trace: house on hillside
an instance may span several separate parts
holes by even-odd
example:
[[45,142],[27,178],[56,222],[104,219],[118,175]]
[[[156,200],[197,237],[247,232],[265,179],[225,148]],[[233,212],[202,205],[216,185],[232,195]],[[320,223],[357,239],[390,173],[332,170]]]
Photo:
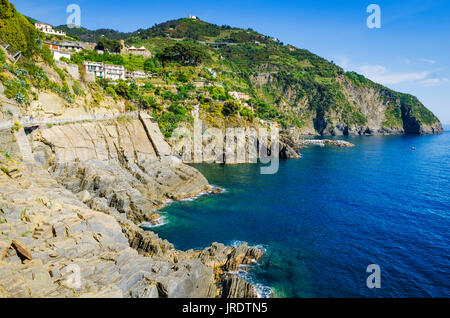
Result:
[[126,76],[125,78],[126,71],[123,65],[116,65],[104,64],[104,78],[108,79],[117,80],[125,80]]
[[61,57],[66,57],[64,58],[70,59],[72,53],[78,52],[82,50],[81,44],[77,43],[78,42],[64,41],[59,42],[51,41],[45,41],[44,43],[51,51],[53,55],[54,59],[59,61]]
[[128,48],[127,49],[128,53],[130,53],[136,55],[141,55],[146,58],[147,58],[151,57],[151,53],[143,46],[142,46],[139,48],[137,48],[133,46],[132,46]]
[[52,26],[48,24],[41,22],[37,22],[33,25],[35,25],[36,29],[46,34],[57,35],[62,36],[66,36],[66,33],[62,31],[56,30],[54,30]]
[[148,78],[151,76],[149,75],[143,71],[127,71],[126,74],[126,78],[133,79],[139,79]]
[[57,61],[61,61],[59,60],[63,57],[69,60],[71,59],[72,52],[61,50],[55,50],[57,51],[52,50],[53,58]]
[[251,97],[247,94],[241,92],[237,92],[233,91],[228,93],[230,94],[229,95],[235,99],[239,101],[247,101],[251,99]]
[[147,50],[144,46],[137,48],[133,46],[129,47],[126,46],[123,40],[120,41],[120,42],[122,46],[120,53],[121,54],[127,54],[140,55],[144,57],[145,58],[149,58],[152,56],[151,52]]
[[70,41],[63,41],[59,42],[53,41],[45,41],[44,43],[52,50],[62,50],[74,52],[79,52],[83,49],[81,43]]
[[84,69],[87,74],[94,75],[94,77],[99,78],[104,78],[104,64],[99,62],[96,62],[84,61],[83,64]]

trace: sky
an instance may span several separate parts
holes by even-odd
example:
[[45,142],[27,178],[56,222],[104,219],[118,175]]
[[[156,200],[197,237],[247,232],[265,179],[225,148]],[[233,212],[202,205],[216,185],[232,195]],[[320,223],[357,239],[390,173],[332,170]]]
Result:
[[[221,25],[226,24],[234,27],[251,28],[263,34],[278,38],[283,42],[310,51],[336,63],[348,71],[355,71],[375,81],[395,90],[415,95],[447,125],[450,124],[450,0],[398,0],[394,1],[376,0],[369,1],[359,0],[274,0],[270,1],[240,0],[215,1],[193,0],[189,1],[173,0],[169,1],[105,0],[39,0],[10,0],[21,13],[54,25],[65,24],[69,15],[66,11],[67,5],[76,4],[81,7],[81,25],[89,29],[110,28],[126,32],[149,27],[168,20],[195,15],[205,21]],[[368,29],[366,21],[371,14],[366,11],[369,4],[377,4],[381,10],[381,28]]]

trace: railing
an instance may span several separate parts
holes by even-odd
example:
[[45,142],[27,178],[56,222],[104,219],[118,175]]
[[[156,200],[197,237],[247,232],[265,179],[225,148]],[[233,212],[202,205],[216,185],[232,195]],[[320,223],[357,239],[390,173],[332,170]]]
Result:
[[47,125],[59,125],[73,123],[77,122],[92,121],[104,121],[109,120],[116,119],[121,116],[130,116],[135,118],[139,115],[139,111],[131,111],[129,112],[120,113],[97,115],[97,114],[86,116],[82,116],[75,118],[56,118],[36,119],[32,116],[28,116],[15,121],[4,121],[0,122],[0,130],[6,130],[10,129],[18,124],[22,127],[29,127]]
[[20,58],[22,53],[21,51],[18,51],[12,48],[8,43],[0,41],[0,44],[6,51],[10,60],[14,61],[14,63],[15,65]]

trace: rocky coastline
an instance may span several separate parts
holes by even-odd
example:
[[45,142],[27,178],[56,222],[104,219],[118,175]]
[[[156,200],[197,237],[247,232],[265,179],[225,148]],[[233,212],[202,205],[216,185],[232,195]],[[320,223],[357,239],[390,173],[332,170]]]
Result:
[[0,297],[176,297],[237,297],[250,298],[258,296],[256,287],[234,273],[244,265],[251,265],[262,257],[263,251],[243,243],[235,248],[216,243],[203,250],[177,251],[172,244],[150,231],[146,231],[139,227],[142,223],[158,224],[160,217],[157,210],[169,200],[179,200],[205,193],[219,193],[220,189],[211,187],[201,173],[170,154],[170,147],[164,140],[156,124],[143,114],[137,119],[78,123],[10,132],[2,131],[0,141],[1,149],[5,149],[0,158]]

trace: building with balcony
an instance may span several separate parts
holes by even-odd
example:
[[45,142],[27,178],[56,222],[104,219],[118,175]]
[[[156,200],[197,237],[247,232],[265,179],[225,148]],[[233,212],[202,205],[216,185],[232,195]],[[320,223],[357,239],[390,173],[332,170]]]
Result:
[[116,65],[104,64],[104,78],[108,79],[117,80],[125,80],[125,76],[126,72],[124,66],[120,65]]
[[151,76],[143,71],[127,71],[126,74],[126,78],[133,79],[142,79],[150,77]]
[[144,57],[144,58],[148,58],[152,56],[151,52],[147,50],[144,46],[137,48],[133,46],[129,47],[126,46],[123,40],[120,41],[120,42],[122,46],[120,53],[121,54],[127,54],[140,55]]
[[35,25],[36,29],[46,34],[64,36],[66,36],[66,33],[62,31],[56,30],[54,30],[52,26],[48,24],[41,22],[37,22],[33,25]]
[[97,78],[102,78],[114,80],[125,80],[125,76],[126,72],[124,66],[120,65],[113,65],[96,62],[85,61],[83,64],[86,73],[93,75]]
[[95,76],[97,78],[104,78],[104,64],[102,63],[96,62],[84,61],[83,64],[85,71],[87,74],[91,74]]

